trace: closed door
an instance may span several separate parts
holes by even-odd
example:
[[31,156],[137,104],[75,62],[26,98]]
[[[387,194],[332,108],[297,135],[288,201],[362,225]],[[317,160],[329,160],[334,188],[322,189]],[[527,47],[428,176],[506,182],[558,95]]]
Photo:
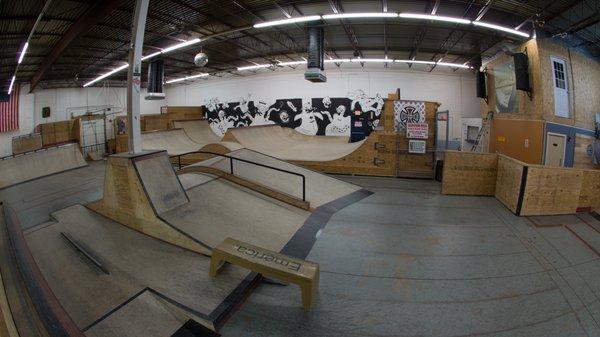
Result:
[[570,113],[569,109],[570,105],[569,103],[568,84],[567,77],[566,64],[564,60],[552,57],[551,59],[553,71],[553,77],[554,95],[555,115],[561,117],[569,118]]
[[564,166],[564,162],[566,142],[566,136],[552,133],[548,133],[546,140],[546,148],[545,165],[551,166],[560,167]]

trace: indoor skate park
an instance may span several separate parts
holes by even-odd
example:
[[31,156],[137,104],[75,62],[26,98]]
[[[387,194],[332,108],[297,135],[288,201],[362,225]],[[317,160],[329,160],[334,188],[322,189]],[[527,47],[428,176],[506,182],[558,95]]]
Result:
[[600,337],[600,2],[593,0],[420,0],[416,1],[290,0],[0,0],[0,229],[0,337],[355,336],[392,337]]

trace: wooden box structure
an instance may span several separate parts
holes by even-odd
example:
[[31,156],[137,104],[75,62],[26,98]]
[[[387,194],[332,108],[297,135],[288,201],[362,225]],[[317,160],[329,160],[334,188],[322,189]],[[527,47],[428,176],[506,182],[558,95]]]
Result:
[[541,215],[572,214],[600,209],[600,170],[554,167],[539,165],[529,164],[501,154],[458,152],[446,152],[442,194],[494,196],[515,214],[520,216]]

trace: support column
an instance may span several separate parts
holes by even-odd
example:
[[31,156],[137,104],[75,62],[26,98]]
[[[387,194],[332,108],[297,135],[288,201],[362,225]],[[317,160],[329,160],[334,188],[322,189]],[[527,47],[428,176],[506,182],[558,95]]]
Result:
[[133,19],[131,43],[129,53],[129,65],[127,81],[127,96],[128,136],[129,152],[134,154],[142,152],[141,139],[140,114],[140,95],[141,73],[141,61],[145,27],[148,9],[149,0],[136,0],[136,5]]

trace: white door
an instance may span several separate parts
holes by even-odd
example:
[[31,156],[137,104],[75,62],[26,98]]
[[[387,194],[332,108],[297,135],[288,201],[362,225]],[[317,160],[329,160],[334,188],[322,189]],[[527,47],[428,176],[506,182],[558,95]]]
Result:
[[564,60],[553,57],[551,58],[553,73],[554,98],[555,108],[555,115],[561,117],[569,118],[570,113],[569,111],[570,109],[568,87],[567,72],[566,63]]
[[546,144],[545,165],[550,166],[560,167],[564,166],[564,162],[566,143],[566,137],[565,135],[550,133],[549,131],[546,138]]

